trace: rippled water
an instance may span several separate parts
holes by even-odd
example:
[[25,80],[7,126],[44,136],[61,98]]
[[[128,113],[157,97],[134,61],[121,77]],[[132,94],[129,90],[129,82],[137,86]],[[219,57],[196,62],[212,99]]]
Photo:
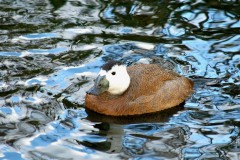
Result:
[[[0,0],[0,120],[0,159],[110,159],[132,159],[136,160],[175,159],[240,159],[240,62],[240,6],[239,1],[211,0],[190,0],[168,1],[160,0],[150,1],[70,0],[55,1],[51,0],[32,1],[28,0]],[[85,109],[84,104],[85,91],[91,86],[100,66],[106,61],[115,58],[129,65],[141,60],[146,59],[154,63],[160,58],[173,63],[177,72],[192,79],[195,83],[195,92],[186,102],[184,106],[149,115],[117,118],[99,115]]]

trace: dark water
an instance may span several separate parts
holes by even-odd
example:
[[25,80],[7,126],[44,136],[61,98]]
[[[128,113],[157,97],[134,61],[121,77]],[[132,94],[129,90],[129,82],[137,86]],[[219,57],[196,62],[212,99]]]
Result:
[[[240,159],[240,53],[240,5],[238,0],[182,0],[174,1],[162,0],[148,1],[140,0],[136,1],[84,0],[15,0],[0,0],[0,136],[0,159],[77,159],[130,159],[135,160],[176,159]],[[144,59],[156,62],[158,58],[173,62],[177,72],[192,79],[195,83],[195,92],[186,102],[183,107],[179,107],[160,113],[134,117],[115,118],[104,116],[85,110],[84,105],[85,92],[92,85],[92,81],[102,64],[109,59],[117,59],[127,64],[131,64]]]

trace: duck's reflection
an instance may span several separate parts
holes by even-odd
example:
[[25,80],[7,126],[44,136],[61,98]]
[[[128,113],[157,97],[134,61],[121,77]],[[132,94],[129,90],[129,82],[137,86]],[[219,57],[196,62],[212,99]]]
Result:
[[85,110],[88,115],[86,119],[91,121],[94,122],[103,122],[111,124],[125,124],[144,123],[154,123],[167,122],[169,119],[171,117],[179,111],[183,110],[184,108],[184,103],[181,104],[175,107],[161,111],[153,113],[145,114],[141,115],[127,116],[121,116],[117,117],[113,116],[108,116],[97,113],[86,108]]
[[[110,153],[119,153],[129,148],[128,144],[124,143],[126,142],[126,135],[128,138],[129,134],[124,133],[129,129],[134,132],[137,130],[138,133],[142,132],[144,136],[148,137],[148,133],[151,135],[150,130],[156,131],[158,129],[154,129],[154,124],[159,124],[163,123],[168,122],[171,117],[178,112],[183,110],[184,109],[183,104],[179,105],[179,106],[155,113],[141,115],[129,116],[123,116],[119,117],[107,116],[94,112],[90,110],[86,109],[86,113],[89,115],[85,118],[92,122],[101,122],[94,125],[94,128],[96,128],[100,131],[96,134],[105,136],[107,140],[103,143],[99,144],[96,147],[96,144],[90,144],[86,142],[80,144],[85,145],[86,145],[95,149],[103,151]],[[142,130],[138,130],[140,125],[140,128],[146,128]],[[99,145],[103,146],[101,148],[97,147]],[[141,136],[135,136],[134,134],[134,137],[140,137],[141,139]]]

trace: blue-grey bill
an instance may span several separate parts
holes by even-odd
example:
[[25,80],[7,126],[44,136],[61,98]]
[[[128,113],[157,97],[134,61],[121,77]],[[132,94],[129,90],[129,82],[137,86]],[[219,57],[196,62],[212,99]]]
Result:
[[98,95],[99,95],[104,92],[108,90],[109,84],[109,82],[106,78],[106,76],[101,76],[99,75],[96,79],[93,87],[89,89],[91,90],[87,91],[87,94]]

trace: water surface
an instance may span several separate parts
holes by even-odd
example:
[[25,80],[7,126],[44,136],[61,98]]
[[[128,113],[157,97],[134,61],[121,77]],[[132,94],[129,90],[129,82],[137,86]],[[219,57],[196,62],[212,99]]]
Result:
[[[55,0],[31,1],[19,1],[0,0],[0,126],[0,155],[1,159],[96,159],[130,159],[134,160],[177,159],[240,159],[240,117],[240,19],[239,1],[194,0],[165,1],[161,0],[152,1],[76,0],[64,0],[60,2]],[[151,63],[157,63],[159,59],[171,62],[178,73],[192,79],[195,84],[195,92],[183,105],[163,112],[143,116],[116,118],[100,115],[85,109],[84,104],[85,93],[91,86],[100,66],[110,59],[120,60],[128,65],[147,60]]]

